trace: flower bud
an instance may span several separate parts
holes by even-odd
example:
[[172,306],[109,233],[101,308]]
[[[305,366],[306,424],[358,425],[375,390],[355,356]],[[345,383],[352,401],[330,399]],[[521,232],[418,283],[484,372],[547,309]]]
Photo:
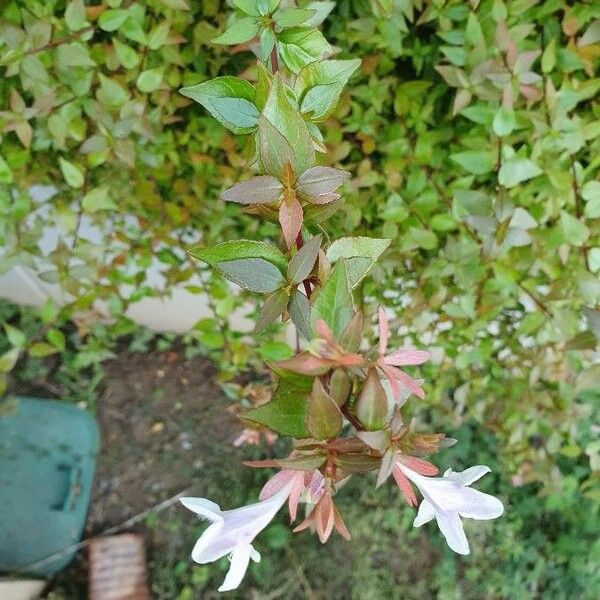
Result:
[[385,425],[388,412],[388,403],[386,394],[375,369],[370,369],[358,398],[356,408],[357,417],[361,424],[368,430],[377,430],[382,429]]
[[343,423],[343,416],[338,406],[332,397],[325,390],[320,380],[315,378],[308,406],[307,426],[312,436],[316,439],[321,440],[330,439],[336,437],[342,429]]
[[343,406],[348,399],[351,389],[351,380],[343,368],[338,368],[334,370],[330,380],[329,391],[330,394],[338,406]]

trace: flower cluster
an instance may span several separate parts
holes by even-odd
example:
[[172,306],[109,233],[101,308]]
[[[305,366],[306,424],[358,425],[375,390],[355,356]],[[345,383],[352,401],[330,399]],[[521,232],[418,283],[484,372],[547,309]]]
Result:
[[[392,476],[407,503],[419,508],[413,526],[418,527],[435,519],[450,548],[461,555],[470,552],[461,518],[484,520],[498,518],[503,512],[503,502],[492,496],[473,489],[469,486],[491,470],[487,466],[477,465],[460,472],[448,470],[439,478],[437,466],[421,457],[453,443],[442,434],[420,434],[402,422],[401,407],[409,395],[422,396],[422,384],[400,370],[399,366],[424,363],[430,354],[410,348],[387,353],[388,324],[384,310],[379,310],[379,351],[374,354],[352,351],[336,341],[328,327],[322,321],[316,328],[318,335],[308,346],[312,349],[278,365],[279,369],[315,379],[309,401],[307,425],[314,436],[297,441],[290,456],[284,459],[247,462],[251,467],[277,467],[281,469],[265,485],[256,504],[222,512],[219,506],[204,498],[183,498],[183,505],[212,523],[198,541],[191,556],[198,563],[212,562],[228,554],[231,558],[230,570],[219,591],[231,590],[238,586],[251,559],[258,561],[261,557],[251,544],[287,501],[291,522],[296,521],[300,502],[305,505],[305,518],[294,528],[295,532],[310,529],[316,532],[322,544],[327,541],[334,529],[348,541],[352,536],[332,498],[341,484],[354,474],[377,470],[377,487]],[[423,496],[419,504],[414,488]],[[338,418],[332,418],[329,411],[334,411]]]

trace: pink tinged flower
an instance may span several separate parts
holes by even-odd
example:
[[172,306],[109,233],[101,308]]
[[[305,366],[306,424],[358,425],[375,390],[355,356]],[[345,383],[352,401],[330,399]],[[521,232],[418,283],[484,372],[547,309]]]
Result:
[[288,498],[288,507],[290,515],[290,521],[292,522],[296,519],[297,509],[301,496],[305,489],[306,476],[311,474],[301,471],[285,469],[275,474],[271,479],[269,479],[260,491],[259,499],[263,501],[273,496],[285,487],[290,486],[290,490]]
[[398,486],[409,506],[417,506],[418,502],[416,496],[409,480],[400,468],[399,462],[421,475],[434,476],[439,472],[438,468],[430,462],[412,456],[404,455],[399,455],[392,471],[393,476]]
[[339,512],[332,499],[331,493],[328,489],[321,497],[311,512],[305,520],[296,527],[293,531],[298,532],[311,527],[315,529],[322,544],[326,542],[335,528],[338,533],[347,540],[351,540],[351,536]]
[[389,334],[389,330],[387,317],[383,308],[379,306],[379,358],[377,364],[379,368],[383,371],[390,384],[393,396],[397,401],[401,399],[402,394],[400,385],[402,385],[412,393],[421,398],[424,398],[424,392],[420,383],[396,367],[403,366],[419,365],[429,360],[431,356],[429,352],[410,349],[398,350],[386,355]]
[[230,591],[238,587],[247,569],[250,559],[260,562],[260,555],[252,545],[254,538],[266,527],[288,498],[293,488],[293,482],[290,480],[266,500],[232,510],[222,511],[217,504],[207,499],[186,497],[181,499],[183,505],[211,523],[197,541],[192,552],[192,559],[199,564],[209,563],[228,555],[230,556],[231,564],[225,579],[218,591]]
[[494,496],[480,492],[469,487],[474,482],[490,471],[489,467],[481,465],[471,467],[462,472],[455,472],[450,469],[446,471],[442,477],[428,477],[420,474],[401,462],[397,462],[397,467],[408,479],[414,483],[424,497],[417,512],[413,525],[419,527],[435,518],[442,533],[451,549],[460,554],[470,554],[469,546],[460,517],[481,520],[494,519],[502,515],[504,510],[502,502]]

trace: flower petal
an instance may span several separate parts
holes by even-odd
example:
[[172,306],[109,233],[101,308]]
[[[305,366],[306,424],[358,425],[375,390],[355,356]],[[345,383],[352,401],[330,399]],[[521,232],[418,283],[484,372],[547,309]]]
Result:
[[470,553],[469,545],[458,513],[454,512],[445,512],[443,511],[436,514],[436,521],[450,548],[454,551],[460,554],[466,555]]
[[414,520],[413,525],[415,527],[419,527],[428,522],[432,520],[435,516],[435,509],[432,504],[425,499],[424,498],[419,506],[418,512]]
[[230,591],[236,589],[240,584],[246,572],[252,551],[252,544],[243,544],[237,546],[233,551],[231,558],[231,565],[223,583],[218,589],[219,592]]
[[430,359],[431,355],[429,352],[410,349],[399,350],[389,354],[385,358],[385,362],[390,365],[396,366],[411,365],[419,365],[425,363]]
[[386,375],[389,372],[412,393],[422,399],[425,397],[424,391],[420,384],[414,379],[396,367],[387,365]]
[[261,562],[261,555],[251,544],[251,552],[250,556],[253,561],[257,563]]
[[277,473],[266,482],[259,495],[259,500],[262,501],[272,496],[288,484],[295,476],[296,472],[288,469],[284,469]]
[[194,512],[201,517],[211,522],[217,522],[223,520],[222,512],[219,505],[205,498],[184,497],[179,500],[185,507]]
[[462,486],[468,486],[478,480],[486,474],[492,471],[488,466],[482,465],[475,465],[459,473],[450,472],[449,477],[455,480],[460,481]]
[[417,499],[413,489],[408,479],[402,470],[397,466],[393,469],[393,476],[399,488],[410,507],[411,506],[417,506]]
[[227,540],[222,537],[224,526],[224,522],[218,522],[210,525],[198,539],[192,551],[191,556],[193,561],[199,564],[205,564],[216,560],[230,553],[235,545],[235,540]]
[[394,368],[380,363],[378,364],[385,375],[390,386],[391,393],[393,398],[395,402],[401,404],[402,398],[402,393],[398,382],[394,372]]
[[379,351],[382,356],[385,352],[387,347],[389,331],[388,326],[388,322],[386,314],[384,309],[380,305],[379,310]]
[[497,498],[491,495],[476,490],[472,490],[477,494],[477,501],[467,508],[463,508],[459,510],[459,514],[463,517],[478,520],[487,520],[497,518],[503,514],[504,510],[503,503]]

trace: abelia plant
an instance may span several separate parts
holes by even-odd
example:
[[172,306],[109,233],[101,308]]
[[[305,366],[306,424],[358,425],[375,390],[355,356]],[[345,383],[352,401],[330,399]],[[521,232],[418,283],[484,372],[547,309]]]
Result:
[[[197,102],[234,133],[251,136],[254,152],[252,163],[255,174],[221,193],[223,200],[244,205],[246,212],[280,224],[281,238],[279,245],[253,240],[236,240],[190,249],[190,254],[212,266],[225,278],[243,288],[265,295],[255,328],[258,332],[278,320],[290,321],[297,334],[297,352],[292,358],[271,364],[275,390],[270,401],[241,415],[244,421],[293,439],[291,454],[277,459],[247,462],[247,466],[281,469],[265,484],[258,503],[227,511],[205,498],[183,498],[183,505],[211,523],[192,551],[192,559],[203,564],[230,555],[231,566],[220,592],[238,587],[251,560],[261,560],[252,542],[287,501],[292,522],[303,504],[303,518],[293,531],[315,530],[321,542],[326,542],[334,530],[348,540],[352,536],[333,498],[350,477],[375,473],[377,488],[392,477],[409,506],[419,506],[414,522],[417,527],[435,518],[450,548],[463,555],[470,551],[460,518],[493,519],[501,515],[504,507],[498,499],[468,487],[490,470],[481,465],[437,477],[438,469],[427,457],[456,442],[441,433],[420,432],[404,415],[404,405],[411,397],[424,398],[423,382],[404,370],[427,362],[430,352],[412,348],[388,349],[389,326],[385,309],[379,308],[379,344],[373,349],[368,344],[362,311],[355,307],[352,290],[366,277],[388,245],[390,240],[350,236],[328,242],[323,223],[341,206],[343,187],[351,174],[322,164],[328,160],[318,124],[334,109],[343,88],[361,61],[330,59],[334,50],[316,28],[331,10],[330,2],[312,2],[305,9],[279,5],[277,0],[235,0],[238,11],[225,32],[212,41],[222,44],[245,45],[257,55],[256,84],[233,76],[218,77],[180,91]],[[419,504],[413,484],[423,497]]]

